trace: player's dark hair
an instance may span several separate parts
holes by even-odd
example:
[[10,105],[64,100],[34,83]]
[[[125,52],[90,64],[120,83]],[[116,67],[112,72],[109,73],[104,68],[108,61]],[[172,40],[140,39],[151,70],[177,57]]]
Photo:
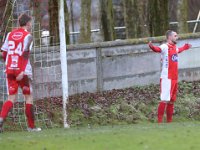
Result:
[[26,26],[26,25],[30,20],[31,22],[31,17],[26,14],[21,14],[18,19],[20,27],[25,26]]
[[172,30],[168,30],[166,33],[166,37],[168,40],[169,35],[170,37],[174,31]]

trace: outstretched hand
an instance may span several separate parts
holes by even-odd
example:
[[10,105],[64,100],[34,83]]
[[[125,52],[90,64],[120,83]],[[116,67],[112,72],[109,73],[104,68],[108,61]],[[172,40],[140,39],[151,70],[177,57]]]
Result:
[[150,42],[148,44],[151,49],[153,46],[152,41],[148,41]]
[[148,43],[148,44],[150,48],[151,49],[155,52],[160,53],[161,52],[161,48],[157,46],[154,46],[151,41]]
[[192,45],[188,43],[187,42],[184,46],[186,50],[191,48],[192,46]]
[[187,43],[185,44],[183,44],[185,45],[179,48],[177,49],[179,49],[178,53],[180,53],[191,48],[193,46],[191,44]]

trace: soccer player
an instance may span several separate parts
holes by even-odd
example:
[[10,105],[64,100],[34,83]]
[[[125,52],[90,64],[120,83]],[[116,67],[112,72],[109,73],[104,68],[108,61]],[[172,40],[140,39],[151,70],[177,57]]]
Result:
[[32,47],[33,39],[32,35],[27,31],[31,31],[31,17],[25,14],[21,14],[18,20],[20,27],[17,29],[15,29],[11,32],[9,32],[4,43],[1,48],[1,50],[3,53],[3,58],[7,61],[5,62],[6,66],[6,71],[5,69],[7,85],[8,99],[3,105],[0,115],[0,132],[4,131],[3,130],[2,126],[9,112],[13,106],[14,101],[15,102],[19,86],[22,90],[26,103],[25,107],[25,111],[27,119],[28,128],[27,129],[29,132],[34,131],[41,131],[41,129],[40,128],[36,128],[34,122],[33,102],[32,91],[31,83],[32,69],[30,64],[29,55],[30,51]]
[[152,42],[149,42],[149,46],[154,52],[161,53],[161,59],[162,67],[160,81],[160,88],[161,92],[160,97],[161,100],[158,106],[158,114],[157,119],[158,123],[162,123],[165,110],[166,110],[167,120],[168,123],[172,122],[173,115],[174,109],[174,103],[176,100],[177,91],[178,85],[178,53],[180,53],[191,48],[191,45],[186,43],[183,47],[179,48],[176,47],[178,37],[177,33],[171,30],[167,30],[166,35],[167,43],[163,44],[158,47],[153,45]]

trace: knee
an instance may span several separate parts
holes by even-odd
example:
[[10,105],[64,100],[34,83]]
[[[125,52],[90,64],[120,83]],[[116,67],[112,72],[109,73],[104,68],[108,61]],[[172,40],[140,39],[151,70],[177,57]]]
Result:
[[168,102],[168,104],[172,104],[173,106],[174,102],[173,101],[169,101],[171,102]]
[[32,95],[24,95],[26,103],[27,104],[33,104],[33,100]]
[[29,86],[24,86],[22,89],[23,94],[26,95],[27,95],[31,94],[31,90]]
[[8,95],[8,101],[10,101],[14,103],[16,100],[16,95]]

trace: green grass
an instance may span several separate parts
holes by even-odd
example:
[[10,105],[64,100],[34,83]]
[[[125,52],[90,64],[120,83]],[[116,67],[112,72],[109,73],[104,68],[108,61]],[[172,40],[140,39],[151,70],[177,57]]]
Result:
[[185,122],[183,123],[179,123],[163,124],[159,125],[155,123],[146,123],[131,125],[104,126],[87,128],[87,127],[64,129],[52,129],[44,130],[39,133],[17,132],[5,132],[2,134],[0,134],[0,149],[3,150],[200,150],[200,144],[199,140],[200,134],[200,122]]
[[[10,132],[12,131],[16,131],[16,126],[18,130],[20,130],[19,126],[13,124],[13,118],[7,120],[4,125],[6,131],[2,134],[0,134],[0,150],[200,150],[200,144],[199,140],[200,134],[200,81],[196,82],[181,82],[179,85],[179,91],[178,98],[175,104],[174,123],[158,125],[156,122],[157,110],[157,105],[159,101],[159,85],[152,85],[144,87],[137,87],[125,89],[108,91],[101,93],[85,93],[78,95],[71,96],[69,100],[68,110],[69,116],[70,129],[63,129],[61,128],[44,130],[40,133],[16,132]],[[53,123],[53,127],[57,127],[62,126],[62,98],[53,98],[49,100],[42,101],[38,105],[48,112]],[[47,102],[52,105],[51,109],[45,107]],[[91,128],[85,127],[89,124],[93,124]],[[37,126],[41,126],[39,123]]]

